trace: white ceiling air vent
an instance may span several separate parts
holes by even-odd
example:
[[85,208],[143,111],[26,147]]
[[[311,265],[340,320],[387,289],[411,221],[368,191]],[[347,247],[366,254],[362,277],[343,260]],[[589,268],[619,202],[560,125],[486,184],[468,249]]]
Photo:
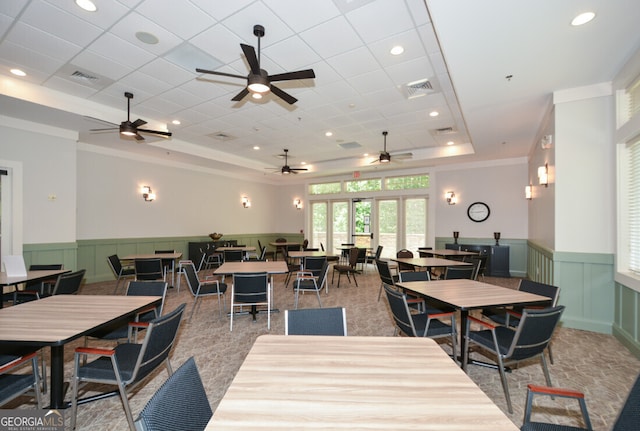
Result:
[[77,70],[71,74],[71,78],[75,80],[78,80],[91,85],[100,79],[99,78],[99,77],[92,75],[90,75],[84,72]]
[[235,137],[231,135],[229,135],[223,132],[219,131],[220,132],[215,132],[206,136],[221,141],[227,141],[235,139]]
[[433,94],[435,91],[433,86],[429,79],[422,79],[422,80],[410,82],[404,86],[404,91],[407,98],[411,99],[431,94]]
[[437,136],[445,135],[454,133],[456,132],[454,128],[452,127],[446,127],[442,128],[439,128],[434,130],[434,134]]
[[360,145],[359,143],[354,141],[354,142],[341,143],[337,145],[345,150],[359,148],[361,147],[361,143]]

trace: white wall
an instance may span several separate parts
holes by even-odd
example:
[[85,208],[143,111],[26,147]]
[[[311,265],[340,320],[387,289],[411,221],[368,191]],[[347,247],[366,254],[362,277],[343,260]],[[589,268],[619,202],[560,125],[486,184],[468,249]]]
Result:
[[59,243],[74,242],[76,238],[76,196],[75,192],[76,176],[75,163],[76,165],[75,135],[67,131],[0,116],[0,159],[22,163],[22,191],[23,201],[14,203],[22,206],[23,221],[22,226],[22,242],[26,244],[37,243]]
[[[442,237],[451,237],[453,231],[460,231],[460,238],[492,238],[494,232],[500,232],[502,238],[527,239],[527,201],[524,196],[524,187],[528,183],[526,159],[513,160],[493,162],[489,165],[471,165],[445,170],[445,168],[438,169],[434,176],[434,193],[430,195],[430,200],[435,206],[435,235]],[[467,209],[470,204],[477,201],[485,202],[490,208],[490,216],[486,221],[478,223],[470,220],[467,215]],[[458,199],[457,205],[448,205],[444,197],[446,191],[454,191]]]
[[614,108],[610,84],[605,84],[554,93],[556,134],[555,155],[558,175],[550,177],[555,183],[555,215],[556,221],[555,250],[591,253],[615,253],[615,149],[612,142],[614,120],[613,116]]
[[[79,144],[77,169],[78,173],[78,239],[121,238],[206,235],[213,232],[228,234],[286,232],[299,232],[303,225],[292,204],[293,198],[288,197],[294,190],[262,183],[250,182],[199,170],[120,157],[117,153],[107,154],[101,149]],[[149,185],[158,197],[152,202],[143,201],[140,189],[143,185]],[[241,204],[242,196],[247,196],[251,202],[251,207],[245,209]]]

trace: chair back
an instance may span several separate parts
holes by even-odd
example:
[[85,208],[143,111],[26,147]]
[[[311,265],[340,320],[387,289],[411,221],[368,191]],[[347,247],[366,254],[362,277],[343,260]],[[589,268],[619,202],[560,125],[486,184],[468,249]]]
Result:
[[415,328],[406,299],[406,295],[396,290],[392,287],[386,284],[385,283],[384,288],[392,314],[397,327],[407,336],[415,337],[417,336]]
[[224,262],[241,262],[243,259],[244,252],[241,250],[224,250]]
[[476,279],[480,276],[484,277],[484,275],[486,268],[488,258],[488,254],[480,254],[480,255],[468,257],[468,261],[478,265],[475,276],[475,280]]
[[430,281],[430,273],[427,271],[406,271],[404,272],[400,272],[399,277],[400,282],[418,281]]
[[135,368],[132,374],[130,382],[135,382],[139,381],[148,375],[167,359],[176,338],[177,333],[186,304],[183,303],[169,313],[152,320],[147,328],[144,340],[142,344]]
[[127,287],[126,296],[157,296],[162,298],[161,303],[156,308],[156,317],[162,315],[167,290],[168,286],[166,282],[162,281],[131,281]]
[[378,259],[375,261],[377,267],[379,276],[383,284],[393,286],[395,285],[394,279],[392,275],[387,261],[382,260]]
[[473,279],[476,271],[476,265],[469,265],[467,266],[453,266],[447,267],[444,276],[444,280],[457,279]]
[[557,306],[543,309],[524,309],[520,322],[517,328],[511,344],[505,358],[516,360],[527,359],[542,354],[551,340],[551,338],[565,308],[564,306]]
[[303,243],[302,244],[302,249],[305,250],[307,249],[309,243],[308,239],[304,239]]
[[328,260],[324,259],[322,268],[321,269],[318,276],[317,285],[319,292],[323,287],[324,285],[327,281],[327,277],[326,279],[329,269],[329,265]]
[[194,296],[198,295],[200,288],[200,282],[194,265],[191,261],[184,264],[183,269],[187,283],[191,292]]
[[360,248],[354,247],[349,250],[349,254],[348,256],[349,258],[348,263],[349,261],[349,266],[353,269],[355,269],[358,262],[359,257],[360,253],[359,249]]
[[233,301],[238,303],[259,304],[267,304],[269,292],[268,282],[269,280],[267,272],[259,272],[257,273],[237,273],[233,275]]
[[418,250],[419,257],[423,258],[432,256],[432,254],[427,251],[434,249],[431,247],[419,247]]
[[265,247],[263,247],[259,244],[259,245],[261,251],[258,259],[262,261],[264,261],[266,258],[267,249],[265,245]]
[[365,248],[358,248],[357,263],[362,264],[363,264],[367,262],[367,249]]
[[314,276],[319,277],[324,267],[325,262],[327,261],[326,257],[319,257],[312,256],[308,257],[305,257],[303,261],[303,270],[311,272]]
[[71,273],[65,274],[60,275],[52,291],[52,295],[69,294],[76,294],[79,290],[82,284],[86,270],[82,269]]
[[[409,250],[405,249],[401,249],[396,253],[396,257],[401,258],[413,258],[414,256],[413,252]],[[398,267],[400,271],[415,271],[415,266],[404,263],[398,262]]]
[[136,280],[145,280],[149,281],[158,280],[164,280],[164,276],[162,260],[159,258],[149,258],[147,259],[135,259],[134,264],[135,271],[136,275]]
[[640,377],[639,375],[631,389],[626,401],[621,410],[611,431],[627,431],[636,430],[640,421]]
[[[34,281],[29,281],[25,283],[25,290],[35,290],[39,288],[43,289],[45,284],[50,286],[54,285],[57,280],[58,276],[55,276],[50,279]],[[36,270],[60,270],[64,269],[63,264],[33,264],[29,266],[29,271]]]
[[521,291],[536,294],[550,298],[552,307],[556,306],[559,296],[560,288],[556,286],[551,285],[533,281],[526,279],[521,280],[518,290],[519,289]]
[[346,313],[345,307],[336,307],[334,308],[320,308],[289,310],[285,310],[285,335],[316,335],[347,336]]
[[191,357],[165,381],[148,402],[141,412],[135,424],[138,431],[172,431],[182,429],[194,431],[203,431],[213,414],[198,370],[194,358]]
[[118,277],[121,275],[122,269],[123,268],[120,260],[117,255],[118,254],[116,254],[108,256],[108,262],[111,269],[114,273],[115,276]]
[[374,260],[376,260],[380,259],[383,248],[383,246],[382,245],[378,245],[374,256]]

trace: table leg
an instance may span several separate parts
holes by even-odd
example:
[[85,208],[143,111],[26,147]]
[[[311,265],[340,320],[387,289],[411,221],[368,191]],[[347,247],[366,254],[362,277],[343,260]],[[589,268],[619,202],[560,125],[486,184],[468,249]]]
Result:
[[65,392],[64,389],[64,348],[63,344],[58,346],[51,346],[51,361],[50,384],[49,391],[50,389],[50,409],[61,409],[69,407],[64,401]]

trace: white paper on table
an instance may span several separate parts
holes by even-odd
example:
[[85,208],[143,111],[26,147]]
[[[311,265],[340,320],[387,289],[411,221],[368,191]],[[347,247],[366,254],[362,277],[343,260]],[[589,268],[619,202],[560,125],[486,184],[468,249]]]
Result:
[[2,257],[2,261],[4,268],[7,277],[27,277],[27,272],[24,260],[22,255],[8,255]]

